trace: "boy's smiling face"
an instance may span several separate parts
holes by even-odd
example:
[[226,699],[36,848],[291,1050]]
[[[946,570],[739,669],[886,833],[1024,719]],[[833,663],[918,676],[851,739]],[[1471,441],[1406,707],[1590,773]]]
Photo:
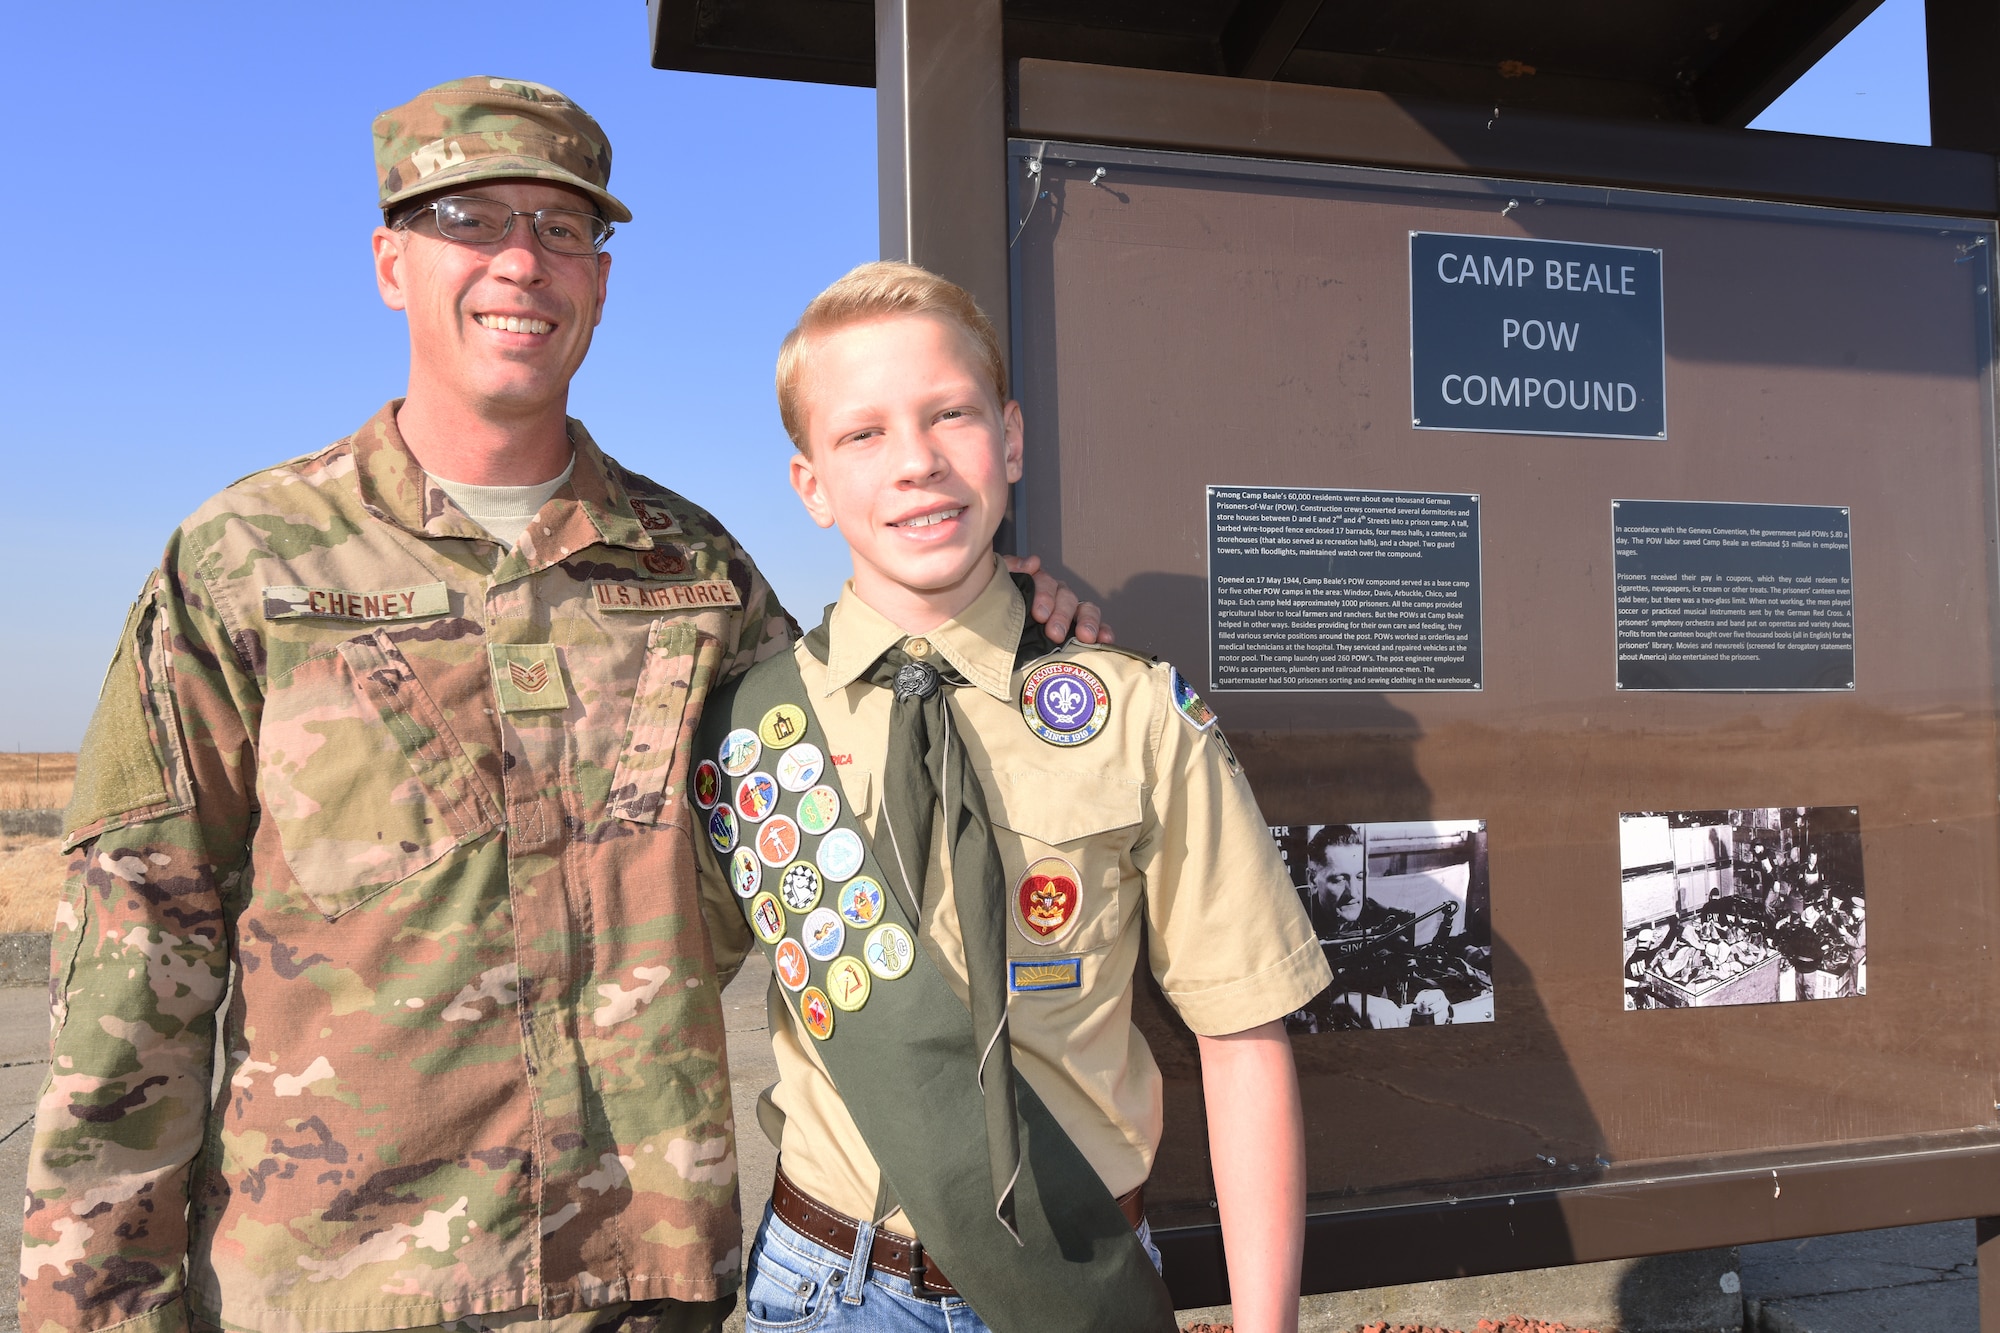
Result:
[[901,314],[855,323],[814,337],[800,383],[806,447],[792,459],[790,480],[815,523],[838,528],[853,554],[855,591],[869,605],[909,633],[928,631],[968,607],[987,586],[992,567],[992,538],[1005,511],[1009,486],[1022,475],[1022,426],[1018,403],[1000,403],[970,336],[946,317]]

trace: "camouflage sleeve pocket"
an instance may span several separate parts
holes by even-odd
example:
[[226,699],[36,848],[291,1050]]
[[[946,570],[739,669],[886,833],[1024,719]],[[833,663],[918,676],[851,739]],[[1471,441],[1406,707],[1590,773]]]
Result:
[[683,806],[685,781],[678,787],[668,785],[674,774],[688,774],[694,733],[721,656],[721,642],[687,620],[659,620],[651,627],[646,660],[637,686],[624,746],[611,783],[607,813],[613,817],[644,824],[672,824]]
[[259,791],[266,817],[275,820],[287,864],[314,907],[331,920],[499,826],[496,801],[418,676],[384,630],[340,643],[338,651],[302,662],[266,705],[260,737]]
[[159,625],[158,602],[160,575],[156,575],[129,613],[79,756],[78,771],[66,817],[63,846],[66,851],[109,830],[188,810],[193,800],[167,645]]

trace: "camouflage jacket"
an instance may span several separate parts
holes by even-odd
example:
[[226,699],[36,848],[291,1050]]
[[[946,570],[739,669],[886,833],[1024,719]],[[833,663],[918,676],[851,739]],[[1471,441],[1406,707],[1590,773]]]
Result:
[[627,1299],[714,1299],[736,1286],[740,1227],[718,979],[701,922],[684,779],[696,721],[708,690],[786,645],[797,632],[758,573],[712,516],[604,456],[575,421],[576,469],[511,552],[484,535],[421,470],[396,431],[393,402],[347,440],[232,485],[181,526],[128,622],[86,740],[65,843],[73,849],[52,954],[53,1064],[34,1126],[22,1254],[23,1329],[183,1328],[192,1316],[273,1330],[380,1330],[533,1307],[546,1319]]

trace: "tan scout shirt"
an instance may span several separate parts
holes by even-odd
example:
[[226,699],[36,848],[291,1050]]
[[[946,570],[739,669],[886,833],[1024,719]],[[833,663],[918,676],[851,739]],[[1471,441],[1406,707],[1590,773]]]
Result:
[[[1142,931],[1155,977],[1181,1017],[1200,1035],[1222,1035],[1254,1027],[1299,1008],[1331,982],[1326,962],[1247,783],[1237,772],[1213,726],[1202,732],[1174,707],[1168,666],[1074,643],[1055,656],[1094,672],[1109,694],[1109,721],[1092,740],[1065,749],[1038,738],[1025,723],[1020,699],[1030,668],[1013,668],[1026,608],[1010,578],[998,567],[981,597],[960,616],[922,638],[971,683],[953,693],[963,739],[985,791],[1010,894],[1010,1028],[1015,1064],[1116,1195],[1145,1181],[1162,1131],[1162,1078],[1130,1015]],[[801,644],[794,650],[843,788],[872,835],[881,801],[891,693],[859,678],[905,634],[855,596],[850,582],[833,612],[825,667]],[[869,1216],[877,1197],[878,1168],[775,978],[770,1006],[779,1082],[772,1098],[786,1116],[780,1147],[784,1171],[801,1189],[852,1217]],[[964,999],[966,971],[943,835],[938,835],[927,870],[921,940]],[[1079,893],[1071,919],[1045,938],[1025,922],[1020,900],[1023,881],[1072,879]],[[704,888],[720,952],[748,947],[741,908],[705,855]],[[888,1223],[909,1234],[900,1211]]]
[[419,468],[396,431],[393,403],[347,440],[234,484],[182,525],[128,625],[82,753],[53,958],[54,1065],[37,1110],[22,1258],[24,1329],[172,1329],[197,1315],[259,1330],[386,1330],[514,1309],[555,1317],[626,1300],[715,1298],[738,1282],[740,1229],[717,975],[701,923],[683,784],[696,721],[709,688],[786,645],[795,632],[761,577],[713,517],[603,455],[574,421],[575,469],[510,551],[482,532]]

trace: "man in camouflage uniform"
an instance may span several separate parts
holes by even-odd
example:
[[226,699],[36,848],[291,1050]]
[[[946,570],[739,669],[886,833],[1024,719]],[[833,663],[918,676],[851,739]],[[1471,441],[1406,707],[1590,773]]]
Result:
[[[735,1299],[741,1230],[718,979],[701,923],[685,790],[690,740],[710,689],[789,644],[797,629],[731,536],[704,510],[612,461],[563,409],[606,295],[608,223],[631,216],[608,191],[610,148],[597,122],[548,87],[479,77],[439,86],[375,122],[383,227],[373,237],[380,290],[410,321],[411,387],[347,439],[234,484],[182,524],[130,615],[84,746],[65,841],[72,856],[52,949],[54,1061],[35,1121],[22,1255],[22,1328],[79,1329],[711,1328]],[[522,492],[542,497],[502,540],[452,497]],[[1075,605],[1042,588],[1055,631]]]

